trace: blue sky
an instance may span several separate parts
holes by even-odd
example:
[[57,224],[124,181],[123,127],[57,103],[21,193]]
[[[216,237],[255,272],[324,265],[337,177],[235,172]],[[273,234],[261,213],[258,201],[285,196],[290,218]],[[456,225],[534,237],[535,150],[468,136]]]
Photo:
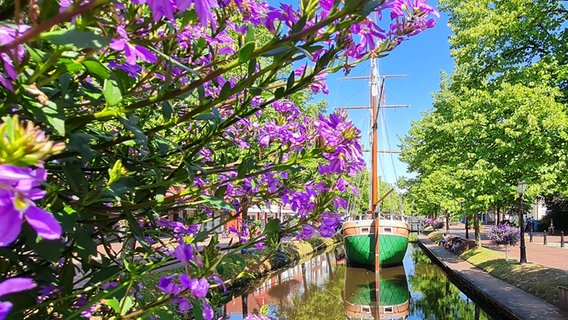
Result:
[[[419,120],[423,111],[432,110],[432,94],[439,89],[441,71],[451,74],[453,66],[453,60],[450,56],[448,39],[451,32],[447,25],[448,21],[446,14],[441,12],[441,16],[435,27],[409,39],[404,42],[386,57],[379,59],[380,75],[402,74],[406,77],[387,79],[385,85],[385,99],[387,105],[410,105],[406,108],[388,109],[384,110],[383,117],[387,130],[379,132],[379,149],[386,149],[399,150],[399,137],[405,136],[411,125],[411,121]],[[360,106],[369,104],[369,86],[367,80],[338,80],[346,77],[342,73],[328,76],[327,81],[330,94],[317,96],[328,101],[329,111],[346,106]],[[398,177],[404,176],[409,177],[413,175],[406,172],[406,165],[398,160],[398,155],[380,154],[381,168],[379,172],[387,182],[395,182]],[[349,110],[349,114],[354,123],[362,130],[364,148],[368,149],[369,111],[363,110]],[[367,62],[351,71],[349,77],[364,76],[369,76],[369,63]],[[371,163],[369,154],[365,153],[366,162]],[[388,134],[389,140],[385,138]]]

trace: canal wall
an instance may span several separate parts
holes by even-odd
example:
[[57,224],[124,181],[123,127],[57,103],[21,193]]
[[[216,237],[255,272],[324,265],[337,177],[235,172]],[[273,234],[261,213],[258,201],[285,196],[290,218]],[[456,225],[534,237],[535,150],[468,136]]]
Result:
[[504,320],[535,320],[545,319],[564,320],[568,319],[568,314],[557,307],[491,275],[476,267],[435,243],[424,234],[418,234],[418,244],[430,258],[434,262],[441,268],[455,285],[478,305],[482,305],[485,312],[495,319]]
[[[303,241],[296,240],[283,242],[280,253],[269,258],[255,253],[255,251],[249,251],[241,254],[241,258],[249,264],[253,264],[256,266],[253,271],[248,272],[250,276],[232,280],[226,287],[226,292],[222,293],[224,303],[238,297],[252,292],[255,288],[274,275],[287,269],[305,262],[322,253],[332,251],[342,243],[342,238],[339,234],[331,238],[313,238]],[[221,278],[225,278],[224,274]]]

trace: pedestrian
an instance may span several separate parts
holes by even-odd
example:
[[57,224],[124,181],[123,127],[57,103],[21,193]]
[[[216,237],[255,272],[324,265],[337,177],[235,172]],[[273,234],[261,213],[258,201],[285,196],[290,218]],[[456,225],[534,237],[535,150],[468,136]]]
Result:
[[530,223],[530,218],[527,218],[526,221],[524,228],[524,231],[527,232],[532,229],[529,228],[531,228]]

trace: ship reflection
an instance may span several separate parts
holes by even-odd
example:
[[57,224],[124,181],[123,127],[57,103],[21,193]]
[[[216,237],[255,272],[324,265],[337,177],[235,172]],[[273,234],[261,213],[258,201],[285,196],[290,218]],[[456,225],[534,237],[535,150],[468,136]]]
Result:
[[[347,267],[346,269],[343,298],[345,313],[348,319],[404,320],[409,316],[409,298],[410,296],[405,271],[403,266],[396,266],[398,267],[382,268],[377,276],[374,271],[363,268],[359,268]],[[379,284],[378,289],[376,285],[377,281]],[[377,302],[377,295],[380,297]]]

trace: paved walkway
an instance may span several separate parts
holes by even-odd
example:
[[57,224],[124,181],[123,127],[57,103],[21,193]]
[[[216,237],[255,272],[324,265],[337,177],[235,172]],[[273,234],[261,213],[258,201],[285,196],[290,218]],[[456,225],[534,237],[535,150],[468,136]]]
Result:
[[[529,234],[525,233],[525,241],[527,262],[531,262],[568,271],[568,235],[564,237],[566,242],[565,247],[561,247],[561,235],[547,235],[547,245],[544,245],[544,232],[534,232],[531,243]],[[498,251],[505,253],[505,246],[498,246],[492,245],[487,235],[493,225],[483,225],[481,233],[482,246]],[[465,225],[460,223],[455,225],[450,225],[450,233],[465,238]],[[509,246],[509,258],[518,260],[520,256],[520,245]],[[475,239],[474,231],[470,230],[469,235],[469,239]]]
[[[535,320],[539,319],[562,320],[568,319],[568,313],[557,306],[553,305],[501,280],[490,275],[434,243],[425,235],[419,234],[421,245],[442,262],[443,268],[452,280],[458,281],[458,286],[467,288],[472,286],[477,294],[476,298],[489,306],[495,305],[492,310],[498,315],[492,315],[497,319],[508,319]],[[548,246],[543,245],[542,233],[539,239],[536,233],[533,237],[533,242],[529,242],[528,237],[526,245],[528,262],[533,262],[561,269],[568,270],[568,248],[561,248],[559,243],[560,237],[547,237]],[[491,245],[486,235],[492,226],[482,226],[482,245],[495,249],[501,249]],[[459,235],[465,238],[464,224],[450,225],[450,234]],[[509,249],[509,257],[513,259],[519,259],[519,245]],[[470,239],[474,238],[474,232],[470,232]]]

